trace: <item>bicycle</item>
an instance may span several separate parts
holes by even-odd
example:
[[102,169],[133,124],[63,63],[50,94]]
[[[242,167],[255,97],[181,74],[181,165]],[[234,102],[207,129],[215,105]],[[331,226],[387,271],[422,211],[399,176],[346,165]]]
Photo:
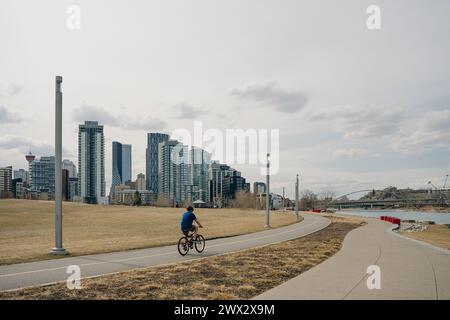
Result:
[[187,254],[191,248],[192,250],[195,246],[196,251],[199,253],[203,252],[205,248],[205,239],[202,235],[198,234],[197,235],[196,239],[193,238],[194,232],[190,231],[183,234],[185,235],[179,239],[178,244],[178,252],[183,256],[187,255]]

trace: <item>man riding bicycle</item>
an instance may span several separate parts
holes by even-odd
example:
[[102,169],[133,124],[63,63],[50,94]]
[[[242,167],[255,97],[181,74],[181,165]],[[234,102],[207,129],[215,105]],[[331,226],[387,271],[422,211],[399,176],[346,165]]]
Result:
[[[193,235],[195,240],[197,237],[198,231],[198,227],[203,228],[203,227],[196,217],[194,213],[193,214],[194,209],[191,205],[186,208],[187,211],[183,214],[181,222],[181,229],[183,233],[183,234],[187,235],[189,231],[193,231],[194,233]],[[194,220],[197,225],[193,224]]]

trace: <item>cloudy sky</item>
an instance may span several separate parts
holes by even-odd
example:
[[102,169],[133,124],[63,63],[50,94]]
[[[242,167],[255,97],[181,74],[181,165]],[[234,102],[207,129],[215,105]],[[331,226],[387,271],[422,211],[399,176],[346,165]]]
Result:
[[[172,132],[176,128],[192,129],[194,120],[202,121],[205,128],[280,128],[280,171],[273,178],[272,187],[279,192],[284,185],[291,196],[296,173],[301,172],[301,188],[309,188],[319,192],[330,188],[341,194],[355,190],[392,185],[420,188],[430,180],[441,186],[445,175],[450,172],[450,3],[446,0],[370,0],[310,0],[259,0],[61,1],[1,0],[0,8],[0,166],[26,167],[24,154],[30,150],[37,156],[53,153],[54,75],[64,76],[64,157],[77,161],[77,125],[85,120],[97,120],[105,126],[107,185],[111,175],[111,141],[133,144],[133,175],[145,171],[146,133],[152,131]],[[381,7],[381,30],[368,30],[366,8],[372,4]],[[67,7],[77,5],[81,10],[81,30],[72,30],[67,27]],[[251,181],[260,180],[259,166],[239,165],[238,169]]]

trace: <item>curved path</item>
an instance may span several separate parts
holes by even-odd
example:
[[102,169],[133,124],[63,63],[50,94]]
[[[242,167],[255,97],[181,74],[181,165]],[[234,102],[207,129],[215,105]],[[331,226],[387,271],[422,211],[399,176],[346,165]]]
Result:
[[[274,288],[255,298],[256,299],[450,299],[450,251],[398,235],[392,231],[393,225],[388,222],[367,218],[368,224],[352,231],[346,236],[341,250],[323,263],[292,279],[279,286]],[[381,289],[368,289],[367,282],[368,278],[367,269],[371,265],[377,265],[380,269]]]
[[0,266],[0,291],[8,290],[63,281],[69,276],[66,272],[68,265],[78,265],[81,270],[81,277],[83,278],[147,267],[155,266],[208,257],[285,241],[304,236],[322,229],[330,224],[329,220],[318,215],[302,214],[304,220],[289,226],[233,237],[210,240],[206,242],[206,249],[202,254],[190,253],[182,258],[178,253],[176,246],[169,246],[153,248],[84,256],[72,257],[11,265]]

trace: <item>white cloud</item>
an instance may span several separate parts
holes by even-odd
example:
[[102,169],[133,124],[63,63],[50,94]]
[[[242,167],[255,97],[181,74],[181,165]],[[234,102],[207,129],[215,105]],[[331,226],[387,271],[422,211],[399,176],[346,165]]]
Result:
[[133,131],[134,130],[141,130],[145,131],[160,130],[166,127],[164,121],[148,116],[141,116],[131,117],[125,114],[117,115],[101,107],[94,106],[87,104],[83,104],[81,107],[76,109],[73,113],[73,121],[82,122],[89,120],[98,121],[100,124],[107,125]]
[[332,153],[332,157],[335,159],[353,159],[358,158],[368,153],[366,149],[354,148],[348,148],[346,149],[337,149]]
[[441,110],[425,114],[423,118],[420,119],[417,127],[408,132],[403,132],[393,137],[390,143],[391,148],[396,151],[408,154],[418,153],[435,148],[450,149],[450,110]]
[[23,119],[21,116],[16,113],[12,112],[7,108],[4,106],[0,105],[0,123],[18,123],[22,121]]
[[337,106],[330,107],[325,110],[309,113],[306,117],[312,121],[317,121],[324,122],[335,128],[339,132],[343,134],[344,138],[349,139],[359,139],[382,138],[391,136],[400,130],[399,124],[404,118],[405,110],[401,108],[379,106],[375,107],[367,107],[355,105]]
[[182,119],[194,119],[198,117],[200,115],[205,114],[208,112],[207,111],[197,108],[185,102],[181,102],[171,107],[177,113],[176,117]]
[[[44,141],[34,140],[26,137],[14,135],[7,135],[0,138],[0,149],[7,150],[14,150],[19,152],[25,155],[26,153],[31,152],[38,156],[47,156],[54,155],[54,146]],[[72,157],[73,155],[69,150],[63,147],[63,157]]]
[[10,84],[7,90],[7,94],[10,96],[13,96],[18,94],[23,90],[23,86],[22,86],[18,84]]
[[[191,126],[191,122],[178,118],[193,115],[189,108],[172,109],[173,102],[187,101],[211,110],[205,118],[205,128],[280,128],[280,135],[293,137],[279,141],[283,164],[282,172],[272,182],[286,181],[286,188],[292,190],[295,173],[302,172],[310,183],[308,187],[321,189],[339,182],[335,189],[364,188],[338,179],[343,176],[368,185],[377,182],[382,186],[393,183],[407,185],[417,177],[426,181],[450,170],[444,158],[450,153],[442,150],[448,140],[445,131],[433,132],[418,127],[423,117],[437,106],[450,106],[450,40],[450,1],[382,1],[386,24],[380,32],[369,32],[365,25],[365,9],[360,0],[336,1],[286,1],[282,6],[276,1],[195,1],[186,6],[183,1],[142,1],[132,6],[114,5],[108,7],[107,19],[94,19],[104,16],[104,7],[92,1],[82,4],[90,15],[89,32],[83,32],[82,43],[67,33],[64,23],[57,29],[54,24],[61,16],[61,9],[50,0],[28,1],[26,10],[10,1],[0,1],[0,11],[11,18],[2,21],[2,57],[0,61],[0,104],[20,113],[28,121],[0,125],[0,138],[13,134],[43,140],[34,142],[37,147],[44,143],[51,152],[54,116],[54,72],[63,72],[64,110],[77,109],[79,122],[91,119],[106,123],[105,138],[133,143],[134,172],[145,171],[146,130],[160,130],[167,123],[165,130]],[[64,147],[77,154],[77,126],[64,117]],[[370,154],[348,161],[336,161],[332,156],[335,149],[366,148]],[[20,165],[24,162],[23,151],[2,148],[0,162]],[[33,60],[18,40],[18,29],[39,50],[33,50]],[[241,172],[250,182],[259,179],[259,171],[243,165]],[[398,153],[423,149],[428,151],[418,158]],[[100,101],[96,108],[80,108],[80,101]],[[110,143],[105,143],[105,162],[111,164]],[[339,151],[336,156],[353,156],[357,153]],[[99,37],[106,29],[111,37]],[[24,88],[14,87],[10,83],[21,83]],[[127,105],[127,110],[120,110],[117,105]],[[308,110],[314,111],[310,118],[305,116]],[[377,160],[372,157],[375,153],[381,154]],[[420,168],[430,169],[421,175]],[[362,174],[366,169],[374,175]],[[412,169],[406,173],[402,167]]]
[[265,84],[257,84],[251,85],[244,89],[243,90],[239,89],[232,90],[231,94],[242,99],[252,101],[264,106],[272,106],[278,111],[288,113],[293,113],[302,109],[305,105],[307,101],[307,98],[305,94],[299,91],[290,91],[278,87],[276,82],[272,82]]
[[23,90],[23,86],[18,84],[12,83],[10,84],[4,88],[2,87],[4,86],[0,85],[0,97],[12,97],[18,94]]

